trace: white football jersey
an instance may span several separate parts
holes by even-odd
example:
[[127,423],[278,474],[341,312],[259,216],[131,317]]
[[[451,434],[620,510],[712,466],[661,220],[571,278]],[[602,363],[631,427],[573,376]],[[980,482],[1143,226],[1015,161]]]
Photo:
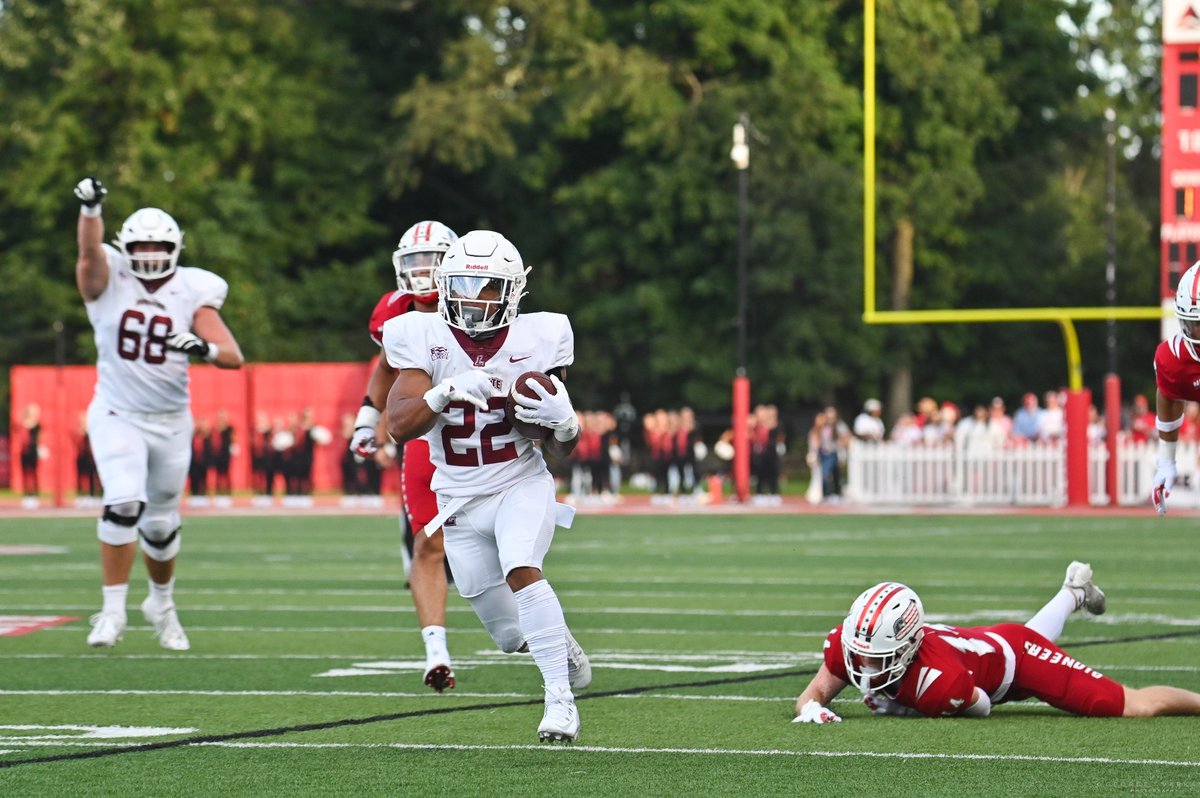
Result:
[[429,373],[434,385],[476,367],[491,376],[495,393],[486,412],[465,401],[450,402],[426,437],[435,471],[431,488],[440,495],[455,497],[486,495],[499,492],[534,474],[546,473],[546,464],[538,446],[512,429],[504,417],[505,399],[515,380],[526,371],[545,371],[573,364],[573,333],[568,318],[561,314],[540,312],[520,315],[490,341],[476,342],[448,325],[437,313],[408,313],[388,320],[383,327],[383,349],[390,365],[398,369],[418,369]]
[[227,295],[228,285],[224,279],[204,269],[179,267],[170,279],[152,293],[129,269],[128,259],[112,246],[104,244],[110,272],[108,283],[99,297],[85,303],[98,354],[95,399],[112,409],[148,413],[171,413],[189,409],[188,356],[182,352],[169,350],[166,345],[167,338],[177,332],[190,330],[196,312],[202,305],[220,309]]

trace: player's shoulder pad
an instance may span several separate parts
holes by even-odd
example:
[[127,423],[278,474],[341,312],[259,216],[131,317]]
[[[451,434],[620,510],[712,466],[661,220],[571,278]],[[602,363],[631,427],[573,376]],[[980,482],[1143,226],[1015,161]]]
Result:
[[228,284],[226,280],[215,273],[202,268],[194,267],[177,267],[177,276],[183,280],[189,292],[196,297],[199,305],[212,307],[218,310],[222,307],[228,294]]

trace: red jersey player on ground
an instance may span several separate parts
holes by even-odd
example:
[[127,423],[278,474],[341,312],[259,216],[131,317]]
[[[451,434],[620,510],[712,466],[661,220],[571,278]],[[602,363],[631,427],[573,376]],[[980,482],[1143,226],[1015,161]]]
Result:
[[[421,534],[438,513],[435,496],[430,487],[433,471],[427,441],[415,438],[405,444],[401,464],[403,503],[408,522],[406,546],[412,545],[412,562],[407,570],[415,609],[426,649],[425,684],[438,692],[455,687],[455,680],[447,645],[445,624],[448,587],[442,534]],[[422,221],[409,228],[402,237],[393,256],[398,289],[384,294],[373,311],[369,327],[373,340],[381,347],[383,324],[390,319],[408,312],[437,312],[438,294],[432,276],[443,255],[458,236],[438,221]],[[381,356],[370,378],[363,404],[358,413],[350,449],[359,458],[375,457],[379,440],[386,440],[385,433],[378,431],[381,416],[379,408],[384,407],[397,373]]]
[[1072,561],[1060,591],[1026,624],[1007,623],[985,627],[960,627],[925,624],[922,603],[914,590],[895,582],[884,582],[861,593],[846,619],[827,636],[823,664],[796,702],[796,722],[825,724],[842,720],[826,706],[851,682],[864,693],[864,702],[875,714],[986,717],[994,705],[1033,697],[1071,713],[1096,717],[1139,717],[1200,714],[1200,694],[1168,686],[1128,688],[1084,665],[1055,644],[1069,615],[1082,607],[1095,615],[1105,611],[1106,597],[1093,583],[1090,565]]
[[1176,296],[1176,313],[1180,326],[1180,333],[1160,343],[1155,352],[1154,364],[1156,380],[1156,425],[1159,436],[1157,468],[1153,483],[1152,500],[1155,508],[1161,516],[1166,513],[1166,499],[1170,494],[1177,476],[1175,459],[1180,427],[1184,424],[1184,401],[1200,401],[1200,342],[1200,261],[1186,271],[1179,281]]

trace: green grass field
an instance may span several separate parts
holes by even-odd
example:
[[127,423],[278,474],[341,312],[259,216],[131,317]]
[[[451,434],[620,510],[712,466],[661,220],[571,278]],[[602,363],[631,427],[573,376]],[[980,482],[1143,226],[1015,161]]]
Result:
[[815,670],[823,637],[862,589],[882,579],[903,580],[921,592],[930,620],[974,624],[1027,619],[1056,589],[1071,558],[1091,560],[1110,609],[1101,619],[1072,618],[1060,643],[1090,665],[1130,685],[1165,683],[1200,690],[1200,565],[1193,519],[1146,517],[972,516],[706,516],[580,517],[573,530],[561,530],[546,565],[576,636],[591,654],[596,679],[580,700],[582,739],[573,746],[538,746],[535,731],[541,716],[540,678],[528,656],[498,654],[466,603],[452,595],[448,626],[459,687],[439,696],[420,685],[423,651],[400,567],[396,521],[386,517],[200,517],[187,520],[176,597],[193,649],[180,655],[160,649],[136,608],[146,592],[143,566],[135,567],[126,640],[110,651],[86,647],[87,617],[100,602],[94,522],[88,519],[0,519],[0,546],[51,546],[47,553],[0,553],[0,616],[72,616],[77,620],[0,640],[0,796],[382,795],[463,796],[1054,795],[1197,794],[1200,783],[1200,718],[1078,719],[1036,703],[1002,705],[986,720],[873,718],[849,689],[834,706],[846,722],[822,727],[790,723],[794,699]]

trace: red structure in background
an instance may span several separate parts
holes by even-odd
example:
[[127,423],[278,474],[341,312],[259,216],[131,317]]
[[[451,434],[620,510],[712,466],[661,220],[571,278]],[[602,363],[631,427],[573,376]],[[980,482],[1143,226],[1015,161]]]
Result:
[[[1200,258],[1200,206],[1197,195],[1200,184],[1200,29],[1200,3],[1195,0],[1165,0],[1163,6],[1163,46],[1161,200],[1160,244],[1161,248],[1161,295],[1164,301],[1172,300],[1180,275]],[[1174,323],[1173,313],[1167,321]]]
[[[272,421],[297,416],[306,408],[313,409],[315,423],[328,429],[334,435],[331,444],[315,448],[312,486],[316,492],[341,490],[340,463],[345,445],[342,434],[342,418],[357,413],[373,363],[262,363],[232,371],[196,364],[190,370],[193,417],[214,421],[219,410],[224,410],[234,430],[237,448],[231,462],[231,480],[235,491],[252,489],[250,459],[252,438],[260,415]],[[21,422],[23,411],[30,403],[41,406],[41,444],[49,455],[39,462],[38,475],[42,493],[52,493],[56,504],[62,504],[75,487],[74,464],[80,441],[81,422],[93,395],[96,376],[95,366],[19,366],[11,368],[10,462],[15,462],[25,437]],[[19,469],[14,469],[12,487],[19,492],[23,487]],[[385,492],[395,488],[396,479],[385,480]]]

